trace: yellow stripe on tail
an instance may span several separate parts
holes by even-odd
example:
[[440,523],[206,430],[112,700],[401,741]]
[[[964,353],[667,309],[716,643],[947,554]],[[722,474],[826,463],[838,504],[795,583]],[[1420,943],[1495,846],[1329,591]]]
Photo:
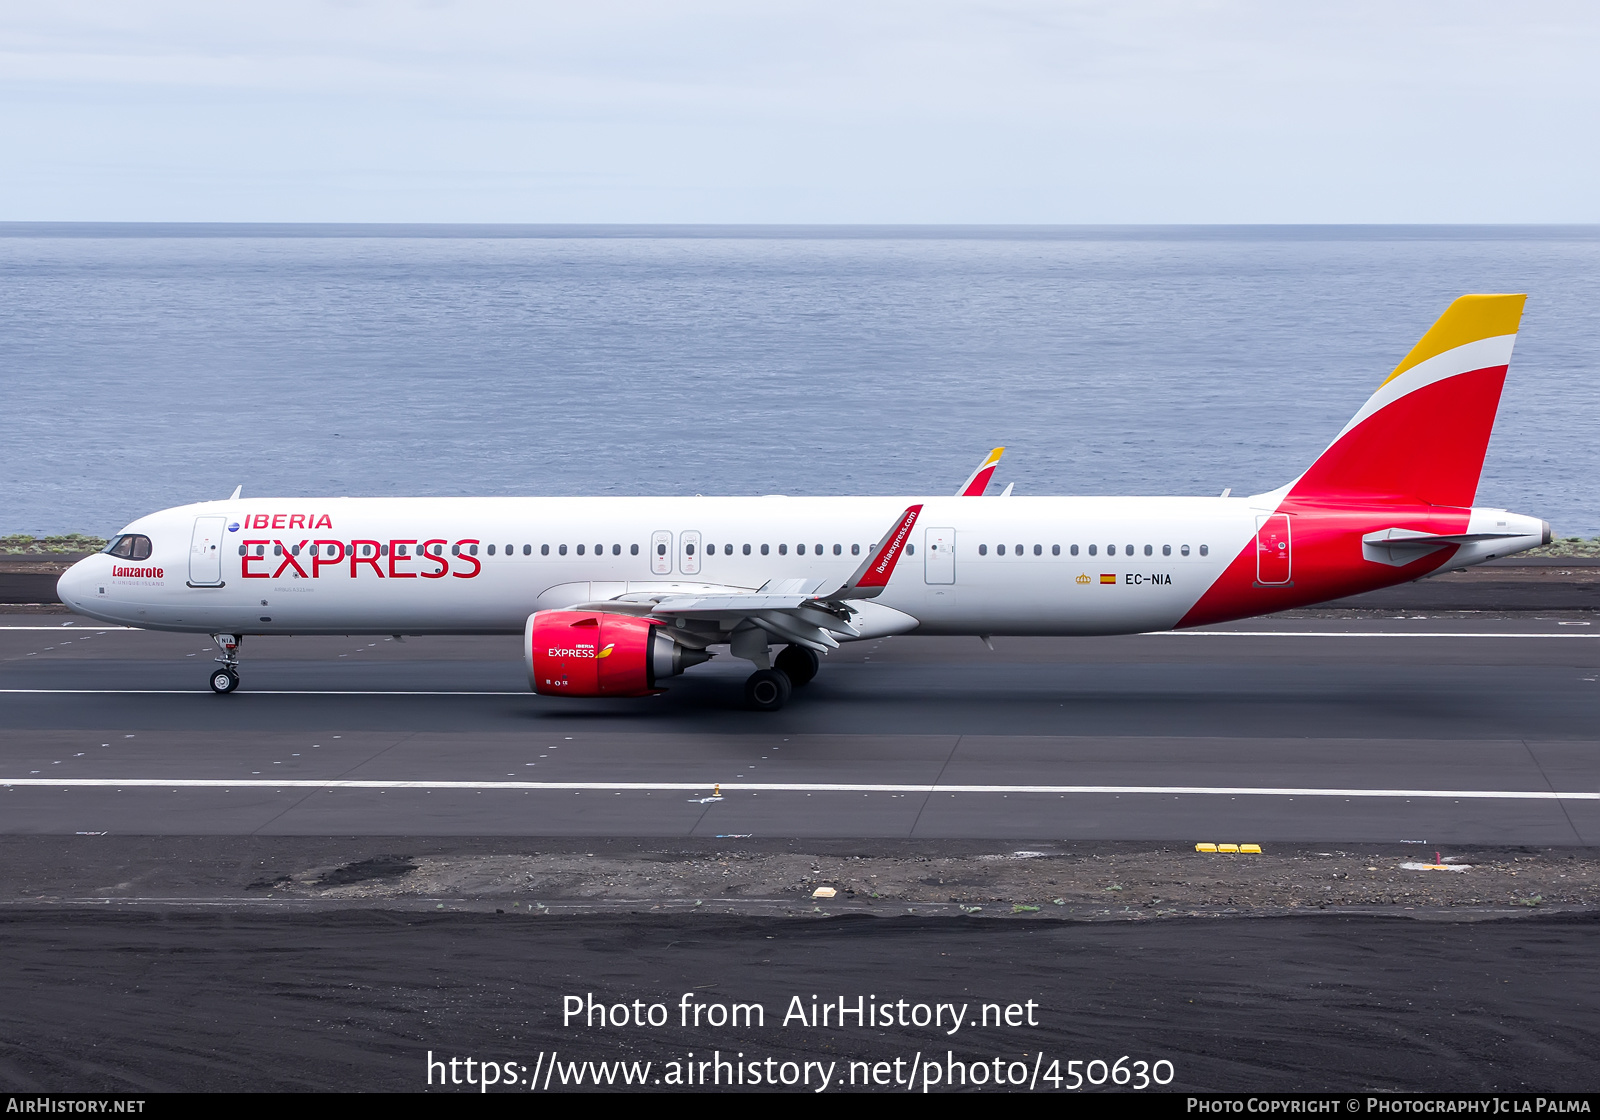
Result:
[[1417,343],[1382,384],[1387,384],[1406,371],[1427,360],[1462,345],[1488,338],[1517,334],[1526,299],[1525,294],[1473,294],[1458,297]]

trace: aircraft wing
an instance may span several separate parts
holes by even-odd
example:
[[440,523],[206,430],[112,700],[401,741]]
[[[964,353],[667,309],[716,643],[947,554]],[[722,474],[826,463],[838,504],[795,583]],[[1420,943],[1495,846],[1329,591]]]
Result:
[[909,506],[850,578],[844,581],[794,579],[771,581],[752,592],[674,593],[631,595],[601,603],[585,604],[586,608],[653,617],[672,624],[674,638],[687,644],[705,644],[728,640],[734,631],[756,628],[777,639],[823,652],[839,646],[838,637],[855,638],[862,635],[850,622],[860,612],[850,603],[875,597],[886,587],[908,543],[923,506]]
[[982,496],[991,480],[1005,449],[1002,445],[991,450],[987,457],[983,460],[957,492],[955,496]]

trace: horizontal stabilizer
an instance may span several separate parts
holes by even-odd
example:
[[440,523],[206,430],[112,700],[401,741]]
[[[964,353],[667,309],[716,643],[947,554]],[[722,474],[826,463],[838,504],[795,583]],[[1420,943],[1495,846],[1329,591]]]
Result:
[[1453,544],[1467,544],[1490,540],[1512,538],[1524,535],[1520,532],[1489,532],[1450,534],[1433,534],[1400,528],[1391,528],[1363,535],[1363,544],[1391,547],[1411,547],[1428,548]]

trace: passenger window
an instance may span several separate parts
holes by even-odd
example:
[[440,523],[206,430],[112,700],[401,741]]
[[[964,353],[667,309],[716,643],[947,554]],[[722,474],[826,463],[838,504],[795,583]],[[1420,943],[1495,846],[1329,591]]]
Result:
[[596,544],[594,547],[594,554],[598,556],[604,554],[604,548],[603,544]]
[[1129,544],[1124,546],[1124,554],[1131,557],[1131,556],[1135,555],[1135,545]]
[[1163,556],[1170,556],[1172,551],[1170,544],[1164,544],[1162,550]]
[[560,544],[558,547],[558,554],[562,556],[566,555],[568,550],[566,544]]
[[851,544],[851,556],[857,556],[860,552],[860,548],[859,544]]
[[1001,544],[996,547],[996,554],[1002,556],[1006,555],[1006,546],[1003,544]]
[[580,543],[581,544],[576,545],[576,553],[579,557],[585,555],[586,546]]
[[281,544],[274,544],[274,556],[283,556],[283,550]]
[[806,546],[802,543],[797,545],[796,552],[797,555],[806,555]]
[[824,547],[821,543],[814,545],[814,550],[816,555],[820,556],[824,555]]
[[256,550],[257,557],[264,556],[264,545],[257,545]]
[[742,546],[742,553],[747,556],[751,554],[751,545],[747,543]]
[[493,544],[489,544],[487,547],[487,555],[492,556],[496,554],[496,546]]
[[541,544],[540,549],[540,556],[549,556],[550,546],[547,544]]
[[1014,546],[1015,554],[1020,557],[1024,554],[1024,545],[1018,544]]
[[1147,557],[1153,555],[1153,546],[1148,544],[1144,545],[1144,553]]
[[1185,544],[1180,547],[1180,554],[1187,557],[1190,553],[1190,546]]
[[658,543],[656,547],[657,556],[666,556],[667,545],[664,543]]
[[769,545],[764,543],[760,547],[760,554],[764,556],[769,555]]
[[[787,555],[787,544],[779,543],[778,550],[779,555]],[[763,552],[766,552],[765,546],[763,546]]]
[[987,555],[987,544],[978,544],[978,552],[981,557]]
[[479,547],[477,544],[470,544],[469,549],[470,555],[474,556],[478,555]]
[[243,544],[238,547],[238,554],[242,556],[246,555],[246,548]]
[[1073,556],[1077,556],[1079,553],[1079,547],[1076,543],[1070,546],[1070,554]]
[[451,546],[451,554],[454,556],[460,556],[460,544],[456,544]]
[[1061,552],[1060,544],[1052,544],[1052,556],[1059,556]]
[[836,543],[833,547],[833,554],[837,556],[842,554],[842,545]]
[[621,552],[621,548],[620,544],[614,544],[612,548],[612,552],[613,556],[620,556]]
[[[694,543],[685,543],[685,554],[692,557],[696,551]],[[580,555],[581,553],[581,545],[580,547]]]
[[529,543],[522,546],[522,553],[526,556],[532,554],[532,547]]
[[630,554],[636,557],[639,553],[639,547],[637,543],[630,545]]
[[1202,544],[1199,548],[1199,555],[1203,557],[1208,555],[1209,551],[1208,545]]
[[723,546],[723,552],[725,556],[731,556],[734,552],[734,546],[730,543],[728,543]]
[[914,555],[917,547],[913,544],[908,544],[906,547],[906,551],[907,555]]
[[1088,547],[1088,555],[1093,556],[1097,555],[1097,546],[1094,544],[1090,544]]

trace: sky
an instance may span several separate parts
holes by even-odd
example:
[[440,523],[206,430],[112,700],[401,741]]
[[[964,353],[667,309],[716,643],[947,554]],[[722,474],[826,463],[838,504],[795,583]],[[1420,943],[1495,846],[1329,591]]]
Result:
[[32,2],[0,2],[0,221],[946,223],[1600,222],[1600,5],[1542,0],[1393,0],[1306,4],[1241,0],[996,2],[496,2]]

